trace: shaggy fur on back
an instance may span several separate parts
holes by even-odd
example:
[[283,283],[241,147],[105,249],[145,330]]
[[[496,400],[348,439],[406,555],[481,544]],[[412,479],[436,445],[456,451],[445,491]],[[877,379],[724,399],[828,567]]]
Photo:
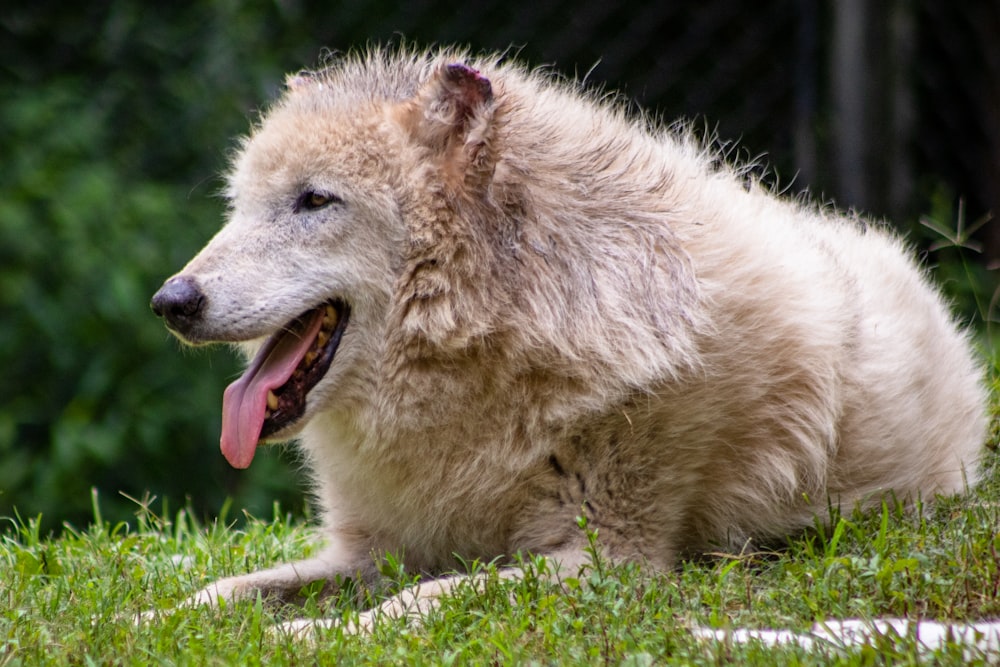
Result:
[[[778,196],[679,130],[661,127],[571,83],[488,56],[473,59],[463,52],[371,51],[334,60],[322,70],[297,74],[235,156],[227,191],[231,206],[228,224],[176,278],[198,289],[198,313],[170,323],[185,340],[242,342],[249,355],[301,313],[331,298],[350,304],[351,317],[329,372],[307,396],[305,415],[273,438],[298,437],[322,508],[328,548],[318,559],[222,582],[202,593],[201,602],[254,590],[281,593],[312,579],[377,575],[372,554],[398,553],[411,571],[442,573],[461,560],[507,558],[518,552],[545,554],[569,566],[582,561],[586,540],[574,517],[584,514],[608,557],[667,569],[681,556],[802,529],[833,505],[872,505],[889,492],[911,501],[960,491],[975,481],[986,422],[979,366],[937,292],[894,235],[882,227]],[[293,204],[312,191],[335,195],[335,205],[304,213]]]

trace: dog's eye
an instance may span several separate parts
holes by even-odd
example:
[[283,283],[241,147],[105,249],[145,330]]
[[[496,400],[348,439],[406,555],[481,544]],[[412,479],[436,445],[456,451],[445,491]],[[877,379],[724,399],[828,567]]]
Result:
[[325,207],[331,204],[341,202],[340,198],[334,195],[310,190],[308,190],[301,193],[295,203],[295,212],[306,211],[314,211]]

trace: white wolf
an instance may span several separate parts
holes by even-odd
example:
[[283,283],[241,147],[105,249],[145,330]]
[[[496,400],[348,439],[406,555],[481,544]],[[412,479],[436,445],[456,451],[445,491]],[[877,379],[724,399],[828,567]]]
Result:
[[[153,309],[187,343],[237,342],[251,359],[249,369],[224,392],[222,454],[236,467],[248,467],[260,442],[299,438],[314,484],[328,546],[315,558],[214,583],[191,600],[206,603],[252,595],[291,597],[307,582],[348,577],[376,580],[383,553],[399,554],[410,572],[453,573],[461,559],[509,559],[519,552],[545,555],[564,570],[584,563],[587,540],[575,517],[585,516],[607,558],[669,569],[679,557],[804,528],[832,505],[872,505],[888,492],[910,500],[958,492],[975,481],[986,425],[981,370],[944,303],[896,237],[882,228],[778,196],[677,129],[659,127],[571,84],[492,57],[471,59],[461,52],[370,51],[289,78],[286,91],[243,142],[228,177],[229,220],[213,240],[153,297]],[[387,601],[380,611],[395,614],[424,608],[458,576],[430,580]]]

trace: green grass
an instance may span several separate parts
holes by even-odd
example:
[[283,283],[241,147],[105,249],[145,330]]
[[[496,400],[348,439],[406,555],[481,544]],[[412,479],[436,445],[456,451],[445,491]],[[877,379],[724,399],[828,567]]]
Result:
[[[273,520],[249,520],[243,530],[195,523],[184,510],[168,520],[140,511],[137,528],[104,523],[96,510],[94,523],[83,532],[67,527],[58,538],[39,535],[36,521],[10,521],[0,543],[0,665],[85,664],[568,664],[836,664],[917,663],[915,643],[883,641],[847,652],[808,653],[796,647],[772,648],[695,640],[688,630],[691,626],[806,629],[823,618],[891,616],[960,620],[1000,617],[1000,476],[997,453],[991,453],[986,481],[967,497],[943,500],[917,516],[887,504],[880,512],[836,518],[831,528],[798,537],[776,552],[714,557],[684,564],[677,572],[651,576],[631,567],[610,567],[601,561],[559,589],[538,576],[543,561],[527,560],[523,581],[500,581],[492,567],[474,566],[487,574],[481,583],[462,587],[418,628],[387,620],[371,636],[347,637],[338,629],[323,632],[316,643],[296,641],[267,629],[283,618],[351,613],[348,601],[310,599],[303,608],[272,610],[258,603],[237,603],[224,610],[182,609],[142,627],[129,617],[146,609],[168,609],[211,580],[307,555],[315,547],[307,527],[275,511]],[[949,647],[933,657],[937,664],[966,664],[959,647]]]

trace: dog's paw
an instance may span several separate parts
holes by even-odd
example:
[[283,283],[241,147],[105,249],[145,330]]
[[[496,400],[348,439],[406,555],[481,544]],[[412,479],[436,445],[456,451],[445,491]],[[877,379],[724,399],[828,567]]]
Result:
[[338,628],[346,635],[359,635],[370,634],[374,628],[376,621],[373,613],[369,611],[349,619],[331,619],[327,618],[313,619],[298,619],[281,623],[271,627],[267,631],[270,636],[275,639],[290,639],[298,643],[316,643],[323,634]]
[[242,584],[235,578],[217,581],[200,590],[173,607],[162,609],[149,609],[136,613],[122,614],[118,617],[124,620],[131,620],[133,624],[139,627],[144,627],[160,621],[179,610],[187,608],[204,607],[215,609],[222,608],[226,605],[247,597],[247,587]]
[[315,642],[318,638],[317,633],[327,631],[339,626],[345,627],[345,633],[348,627],[342,625],[340,621],[332,619],[297,619],[278,624],[268,628],[267,632],[274,638],[289,638],[297,642]]
[[[268,631],[273,638],[290,638],[295,641],[315,642],[322,633],[338,628],[345,635],[366,635],[371,634],[379,622],[392,621],[393,617],[388,616],[382,608],[375,608],[355,614],[350,614],[338,619],[328,618],[308,619],[302,618],[281,623],[271,627]],[[414,624],[414,618],[407,617],[408,624]]]
[[[173,609],[158,610],[156,609],[149,609],[139,612],[121,612],[114,614],[113,618],[114,622],[127,625],[130,624],[138,628],[144,628],[158,622],[173,611]],[[107,616],[103,615],[93,615],[91,618],[91,625],[95,627],[102,625],[108,621]]]
[[248,597],[248,587],[242,582],[240,576],[216,581],[195,593],[181,603],[180,607],[193,607],[204,606],[212,608],[216,608]]

